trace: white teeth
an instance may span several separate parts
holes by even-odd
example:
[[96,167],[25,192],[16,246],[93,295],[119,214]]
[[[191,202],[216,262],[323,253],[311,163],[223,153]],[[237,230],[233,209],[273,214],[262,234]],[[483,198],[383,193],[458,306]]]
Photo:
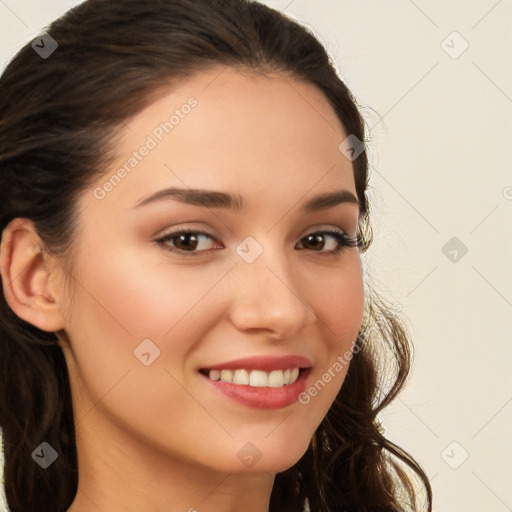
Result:
[[221,381],[229,383],[232,382],[233,378],[233,372],[230,370],[222,370],[221,372],[220,379]]
[[210,370],[209,373],[209,378],[213,380],[220,380],[221,376],[221,372],[218,370]]
[[249,385],[250,381],[249,374],[247,370],[243,369],[239,370],[235,370],[233,377],[233,383],[241,385]]
[[284,376],[283,371],[279,370],[275,371],[273,371],[269,374],[268,379],[268,386],[271,387],[282,387],[284,384]]
[[230,370],[209,370],[208,377],[213,380],[242,385],[249,385],[253,387],[281,387],[292,384],[297,380],[300,371],[298,367],[284,370],[275,370],[268,373],[261,370],[255,370],[249,371],[244,369]]
[[267,373],[263,371],[257,370],[252,370],[250,374],[250,385],[254,387],[266,387],[268,378]]

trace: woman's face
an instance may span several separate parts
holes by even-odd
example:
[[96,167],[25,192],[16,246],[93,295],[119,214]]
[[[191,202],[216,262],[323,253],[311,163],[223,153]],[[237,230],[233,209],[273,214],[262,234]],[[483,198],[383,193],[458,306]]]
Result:
[[[79,446],[94,446],[98,455],[121,449],[129,461],[146,456],[226,472],[279,472],[291,466],[303,455],[315,431],[338,393],[346,374],[350,354],[362,320],[364,296],[358,247],[343,247],[343,234],[355,238],[359,214],[351,162],[337,148],[347,135],[322,92],[310,85],[277,77],[252,76],[221,68],[190,77],[128,122],[118,149],[116,163],[81,198],[76,258],[72,275],[76,295],[65,316],[65,330],[71,348],[63,347],[71,378]],[[303,207],[317,196],[342,192],[339,200]],[[207,191],[211,193],[202,205],[197,196]]]

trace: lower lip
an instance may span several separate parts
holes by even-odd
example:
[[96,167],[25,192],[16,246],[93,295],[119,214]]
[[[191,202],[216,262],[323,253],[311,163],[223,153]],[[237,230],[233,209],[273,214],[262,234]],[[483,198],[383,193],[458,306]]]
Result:
[[258,409],[280,409],[291,405],[297,402],[300,394],[305,391],[307,378],[310,372],[310,368],[301,371],[297,380],[292,384],[281,387],[254,387],[247,385],[240,385],[231,383],[227,383],[219,380],[215,381],[204,375],[200,374],[217,391],[239,403]]

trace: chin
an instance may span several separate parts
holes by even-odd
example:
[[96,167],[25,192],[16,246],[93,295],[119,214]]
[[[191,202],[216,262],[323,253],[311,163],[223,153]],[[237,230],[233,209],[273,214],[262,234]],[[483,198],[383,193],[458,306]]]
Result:
[[290,437],[283,439],[279,442],[268,443],[268,439],[264,440],[245,443],[237,452],[237,459],[235,464],[230,464],[231,468],[228,471],[239,473],[279,473],[287,470],[296,464],[308,449],[309,444],[309,440],[306,440],[302,443],[289,443]]

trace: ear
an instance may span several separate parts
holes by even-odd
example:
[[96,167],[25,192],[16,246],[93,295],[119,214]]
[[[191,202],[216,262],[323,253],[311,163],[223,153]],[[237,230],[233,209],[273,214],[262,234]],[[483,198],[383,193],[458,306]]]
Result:
[[0,273],[2,281],[4,295],[8,304],[17,316],[29,323],[44,331],[53,332],[64,328],[64,319],[61,312],[60,293],[52,269],[52,261],[49,255],[42,249],[43,245],[32,221],[24,218],[16,218],[9,223],[2,234],[0,249]]

